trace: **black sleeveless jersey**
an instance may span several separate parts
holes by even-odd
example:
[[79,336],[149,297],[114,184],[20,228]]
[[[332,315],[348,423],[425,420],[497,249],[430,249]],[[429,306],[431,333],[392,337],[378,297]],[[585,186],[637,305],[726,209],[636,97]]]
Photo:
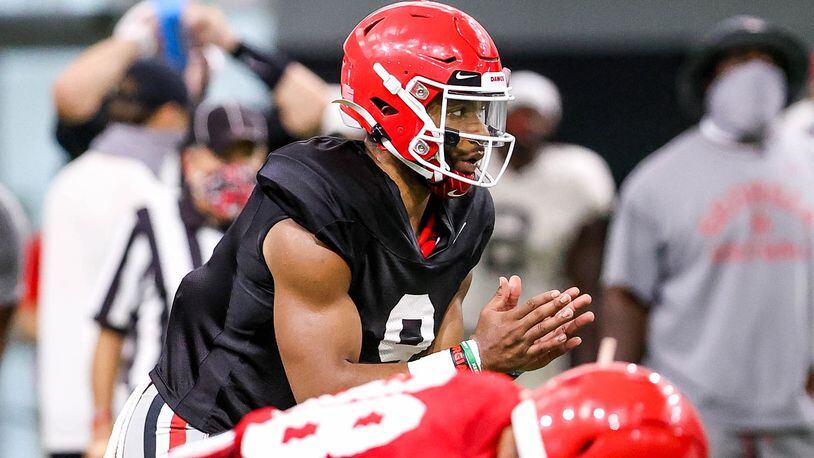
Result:
[[[372,363],[406,361],[421,355],[432,344],[449,304],[464,278],[478,261],[492,231],[495,213],[489,192],[477,187],[461,198],[433,201],[440,240],[430,257],[423,257],[395,183],[366,154],[363,142],[321,137],[287,146],[271,154],[258,175],[258,185],[240,216],[225,234],[208,263],[186,276],[179,288],[173,304],[161,357],[150,377],[164,400],[176,413],[202,432],[215,433],[231,428],[249,411],[266,406],[287,409],[295,404],[276,343],[274,324],[274,283],[261,251],[266,232],[277,222],[291,217],[348,262],[352,277],[349,293],[359,312],[362,328],[361,362]],[[319,352],[321,342],[302,342]]]

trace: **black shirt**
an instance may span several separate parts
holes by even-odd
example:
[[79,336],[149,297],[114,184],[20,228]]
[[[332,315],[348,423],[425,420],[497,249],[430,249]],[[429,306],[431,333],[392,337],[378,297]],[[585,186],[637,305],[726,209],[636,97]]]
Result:
[[[323,137],[289,145],[271,154],[258,175],[258,185],[244,210],[225,235],[207,264],[189,274],[180,285],[173,305],[161,358],[150,376],[165,402],[179,415],[202,432],[215,433],[231,428],[249,411],[269,405],[283,410],[296,404],[277,349],[273,319],[274,283],[261,251],[267,231],[277,222],[290,218],[314,234],[347,262],[352,275],[349,293],[358,310],[362,327],[361,362],[405,361],[419,356],[432,344],[448,306],[464,278],[477,263],[493,229],[494,211],[489,191],[476,188],[462,198],[434,201],[442,241],[428,258],[423,258],[395,183],[366,155],[363,142]],[[318,351],[321,342],[302,342]]]

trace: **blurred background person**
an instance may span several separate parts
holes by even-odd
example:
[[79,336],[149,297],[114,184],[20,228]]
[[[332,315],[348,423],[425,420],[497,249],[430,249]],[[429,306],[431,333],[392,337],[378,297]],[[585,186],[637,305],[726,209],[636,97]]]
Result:
[[181,153],[183,185],[180,199],[172,192],[162,189],[124,223],[124,229],[109,253],[107,266],[101,275],[93,305],[98,311],[95,318],[101,329],[95,348],[92,371],[94,408],[92,441],[85,457],[101,457],[104,453],[114,419],[127,396],[142,381],[146,379],[158,360],[170,307],[181,278],[208,260],[227,227],[240,211],[254,188],[256,174],[265,159],[267,148],[266,124],[262,113],[234,103],[223,105],[200,105],[195,113],[189,138]]
[[[191,100],[195,105],[204,99],[213,73],[226,53],[244,65],[264,84],[274,99],[274,106],[266,112],[269,149],[274,149],[301,138],[307,138],[320,132],[323,125],[328,129],[336,129],[340,124],[338,107],[329,104],[332,94],[330,86],[308,69],[279,52],[265,52],[243,41],[235,34],[222,11],[216,7],[190,2],[182,12],[183,28],[188,45],[187,64],[183,71]],[[152,58],[160,55],[156,2],[142,1],[131,8],[116,25],[112,36],[90,47],[69,64],[55,82],[53,92],[58,116],[56,138],[72,158],[86,151],[91,140],[109,123],[109,93],[121,80],[126,69],[139,58]]]
[[793,143],[798,143],[802,142],[811,155],[814,162],[814,53],[811,53],[810,58],[808,89],[806,97],[790,106],[784,114],[781,125],[781,132],[784,138]]
[[[0,369],[0,385],[8,383],[24,383],[31,379],[25,374],[15,374],[11,371],[20,360],[26,356],[25,352],[16,352],[13,343],[16,337],[26,337],[17,324],[24,313],[25,302],[25,277],[23,273],[26,262],[24,248],[28,234],[28,221],[18,200],[6,187],[0,184]],[[5,455],[9,451],[17,449],[23,453],[31,451],[18,446],[20,437],[26,434],[25,421],[18,423],[13,423],[5,427],[0,427],[0,455]],[[6,410],[20,410],[14,413],[24,418],[26,413],[19,407],[24,407],[24,403],[20,403],[0,391],[0,404]],[[6,354],[6,343],[12,341],[11,351]]]
[[43,211],[38,350],[39,388],[43,443],[48,454],[80,455],[88,445],[92,415],[90,376],[92,354],[97,332],[92,319],[97,304],[92,303],[91,291],[111,250],[115,229],[123,219],[133,214],[160,185],[158,175],[166,162],[175,156],[189,125],[189,97],[182,77],[166,65],[154,60],[137,60],[125,73],[109,102],[110,123],[93,141],[89,151],[63,168],[55,178],[46,197]]
[[644,363],[674,381],[701,411],[710,439],[712,456],[814,456],[814,403],[804,389],[812,366],[814,249],[814,179],[810,158],[802,148],[776,141],[770,128],[787,104],[797,99],[805,85],[808,50],[795,36],[758,18],[741,16],[723,21],[707,35],[688,60],[679,80],[683,102],[703,119],[699,123],[644,160],[625,181],[609,237],[603,279],[606,286],[604,332],[619,339],[618,359]]
[[23,257],[24,247],[27,230],[27,220],[18,201],[4,186],[0,185],[0,364],[2,364],[2,358],[14,314],[21,297],[21,273],[23,265]]
[[[607,214],[614,199],[615,185],[609,167],[597,153],[581,146],[551,141],[562,119],[560,94],[554,84],[542,75],[528,71],[514,71],[510,81],[515,99],[510,104],[506,129],[516,137],[514,152],[500,184],[490,189],[495,205],[495,226],[493,236],[474,274],[470,293],[464,303],[464,314],[467,328],[473,329],[480,311],[478,307],[494,294],[494,277],[517,275],[524,279],[524,290],[543,291],[582,280],[577,286],[584,291],[595,294],[598,277],[590,280],[570,278],[565,271],[567,254],[575,241],[584,242],[575,265],[592,262],[602,254],[603,240],[578,236],[584,226],[590,225]],[[564,367],[555,363],[536,373],[521,376],[520,381],[534,386]],[[585,350],[595,361],[596,349],[592,339],[588,339],[591,349]]]

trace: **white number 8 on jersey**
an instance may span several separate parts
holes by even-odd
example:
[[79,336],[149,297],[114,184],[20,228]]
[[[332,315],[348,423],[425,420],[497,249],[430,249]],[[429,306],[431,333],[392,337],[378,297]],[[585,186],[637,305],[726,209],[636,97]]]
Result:
[[385,332],[382,340],[379,344],[379,355],[382,362],[391,362],[408,361],[410,357],[427,349],[432,343],[434,339],[434,307],[428,295],[415,295],[405,294],[392,310],[386,324]]

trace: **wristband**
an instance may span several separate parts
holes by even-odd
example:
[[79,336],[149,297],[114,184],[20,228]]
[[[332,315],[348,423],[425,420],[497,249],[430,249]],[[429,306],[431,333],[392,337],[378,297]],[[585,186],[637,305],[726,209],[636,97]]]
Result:
[[416,376],[429,374],[432,375],[453,377],[457,372],[453,359],[449,351],[440,351],[407,363],[410,374]]
[[270,90],[274,90],[281,78],[291,60],[280,52],[272,53],[261,52],[250,47],[245,43],[241,41],[232,54],[236,58],[248,66],[250,70],[258,76]]
[[461,347],[463,351],[470,369],[474,372],[481,372],[480,358],[477,343],[473,340],[469,340],[461,343]]
[[112,420],[112,413],[110,409],[103,409],[96,412],[93,417],[92,422],[92,426],[95,430],[99,425],[110,423]]
[[418,359],[414,361],[408,362],[408,369],[412,375],[417,375],[427,373],[439,373],[448,374],[451,378],[458,372],[464,371],[481,372],[481,362],[477,343],[473,340],[469,340],[450,348],[449,351],[440,351]]
[[450,354],[454,365],[457,371],[466,371],[470,370],[469,364],[468,364],[466,356],[463,350],[461,345],[457,345],[450,348]]

